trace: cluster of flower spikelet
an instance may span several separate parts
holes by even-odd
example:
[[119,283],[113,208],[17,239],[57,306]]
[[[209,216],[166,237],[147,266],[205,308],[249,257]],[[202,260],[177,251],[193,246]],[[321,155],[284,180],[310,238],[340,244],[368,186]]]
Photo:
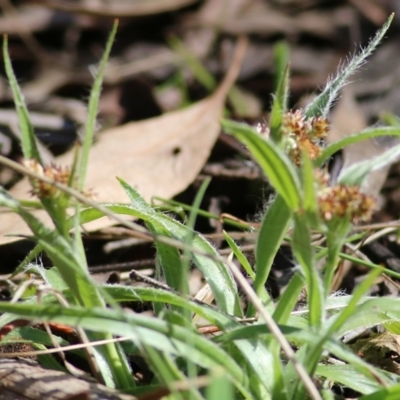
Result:
[[317,198],[320,216],[325,221],[329,221],[335,218],[339,218],[348,217],[352,223],[364,222],[369,220],[376,209],[376,201],[374,197],[361,192],[359,187],[353,185],[349,186],[342,184],[337,184],[329,187],[329,182],[330,178],[327,172],[318,170],[316,173],[316,179],[318,187]]
[[284,114],[282,128],[286,147],[289,155],[298,167],[301,162],[301,154],[304,150],[312,160],[316,159],[321,153],[321,143],[326,137],[328,132],[329,124],[327,119],[323,117],[311,117],[307,118],[304,114],[302,110],[297,110],[293,112],[291,111]]
[[[329,221],[337,217],[341,218],[348,217],[354,223],[356,223],[369,220],[376,208],[376,202],[373,197],[361,192],[359,186],[347,186],[343,184],[337,184],[330,187],[330,177],[327,171],[316,171],[317,195],[317,199],[321,218],[325,221]],[[329,128],[329,124],[328,119],[320,116],[314,117],[307,117],[302,110],[288,111],[283,115],[282,128],[282,135],[285,151],[296,166],[300,166],[301,162],[302,152],[307,153],[311,160],[316,160],[322,151],[322,146],[328,134]],[[267,127],[263,125],[258,125],[258,131],[268,137],[269,132]]]
[[[24,163],[27,168],[38,175],[51,179],[54,182],[60,183],[66,185],[68,185],[71,176],[71,172],[70,168],[66,167],[60,167],[53,164],[48,165],[44,166],[35,160],[31,159],[32,160],[26,160]],[[40,198],[51,198],[57,196],[60,192],[58,188],[51,184],[43,181],[39,179],[32,179],[32,193]]]

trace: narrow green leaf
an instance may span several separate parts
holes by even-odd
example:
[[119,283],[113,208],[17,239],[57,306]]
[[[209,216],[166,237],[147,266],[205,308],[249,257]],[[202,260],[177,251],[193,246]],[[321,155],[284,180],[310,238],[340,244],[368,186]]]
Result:
[[272,106],[270,118],[270,134],[271,140],[280,145],[282,138],[282,128],[283,114],[287,111],[287,107],[289,87],[289,66],[287,65],[282,74],[274,99]]
[[278,41],[273,47],[274,69],[274,91],[278,92],[280,87],[284,88],[281,82],[285,79],[284,76],[287,73],[290,56],[290,50],[288,42],[284,40]]
[[336,99],[340,90],[346,83],[348,79],[357,69],[363,65],[367,57],[374,51],[385,35],[395,15],[392,13],[386,22],[370,42],[366,48],[361,50],[359,54],[352,58],[346,66],[342,67],[336,76],[329,82],[326,85],[322,92],[306,107],[305,112],[308,117],[320,115],[326,116],[333,103]]
[[372,128],[368,128],[363,131],[359,133],[350,135],[343,138],[332,143],[327,145],[323,150],[321,155],[315,160],[314,164],[320,167],[331,157],[337,152],[342,149],[352,144],[358,143],[364,140],[384,136],[391,136],[400,137],[400,131],[399,127],[377,127]]
[[[210,323],[217,326],[223,331],[236,329],[240,329],[243,326],[232,317],[214,307],[191,300],[185,299],[182,295],[160,289],[137,287],[131,288],[131,287],[116,285],[110,285],[105,288],[117,301],[149,301],[158,302],[175,305],[189,310],[199,315]],[[264,387],[271,391],[273,383],[273,375],[263,373],[271,365],[272,359],[271,354],[263,342],[251,337],[239,337],[237,341],[231,341],[237,348],[243,357],[243,361],[247,363]]]
[[[336,332],[337,336],[343,336],[355,330],[363,328],[369,328],[378,325],[400,320],[400,299],[384,297],[386,298],[373,298],[363,302],[355,307],[351,317],[344,322]],[[332,322],[336,324],[337,316],[332,317]]]
[[224,130],[235,137],[247,146],[253,157],[258,163],[276,191],[285,201],[288,207],[292,211],[296,211],[300,208],[301,198],[300,182],[293,164],[284,152],[275,144],[256,132],[252,127],[248,125],[227,120],[221,122]]
[[396,384],[398,385],[394,385],[389,388],[382,389],[373,393],[363,396],[358,399],[363,400],[398,400],[400,397],[400,384]]
[[218,370],[215,370],[210,373],[210,377],[212,378],[211,384],[207,387],[206,392],[206,399],[209,400],[234,399],[234,392],[233,387],[231,383],[223,374],[223,372],[218,372]]
[[339,264],[340,258],[340,253],[346,241],[349,231],[351,228],[351,223],[348,216],[344,216],[339,218],[333,218],[331,221],[327,222],[328,231],[326,240],[327,244],[327,256],[324,268],[324,286],[327,296],[329,295],[331,288],[335,272]]
[[362,375],[371,380],[381,382],[385,385],[391,384],[391,375],[393,375],[378,369],[365,361],[357,355],[352,351],[349,351],[349,347],[340,340],[331,338],[324,343],[325,350],[344,362],[351,366]]
[[[345,365],[327,365],[319,364],[316,371],[316,374],[332,381],[333,382],[341,384],[345,386],[363,394],[368,394],[381,388],[378,382],[370,377],[368,377],[356,370],[353,366],[344,364]],[[384,398],[379,398],[381,400]]]
[[174,52],[178,54],[182,59],[186,67],[190,69],[196,80],[205,88],[210,91],[211,91],[217,86],[217,82],[213,74],[209,72],[199,60],[183,43],[178,37],[174,36],[169,38],[169,44]]
[[29,114],[25,102],[24,97],[21,91],[14,73],[11,62],[8,50],[8,40],[7,36],[3,36],[3,57],[7,76],[13,96],[18,118],[19,127],[21,132],[21,144],[25,160],[35,160],[42,164],[41,157],[37,145],[32,124],[31,125]]
[[[225,265],[210,258],[202,255],[192,254],[192,259],[195,265],[199,268],[210,285],[218,305],[226,312],[235,315],[240,316],[242,312],[236,284],[230,272]],[[121,184],[131,200],[131,205],[121,204],[104,205],[109,209],[119,214],[131,215],[143,219],[146,223],[150,223],[155,228],[161,226],[168,232],[168,236],[184,242],[187,236],[190,231],[187,227],[164,214],[156,212],[153,208],[149,206],[137,192],[122,180],[120,180]],[[197,248],[202,252],[218,257],[217,252],[207,240],[200,233],[195,233],[191,245]],[[81,217],[81,221],[83,224],[99,218],[104,215],[97,210],[90,209],[82,210]]]
[[118,26],[118,21],[115,19],[111,32],[107,41],[106,47],[96,73],[96,77],[91,91],[88,106],[88,116],[85,124],[83,140],[81,153],[79,155],[77,159],[76,171],[77,175],[77,189],[82,191],[85,180],[90,150],[93,142],[93,138],[96,131],[96,119],[103,78],[106,66],[116,34]]
[[[211,368],[219,366],[225,369],[227,374],[238,389],[246,396],[250,397],[244,386],[246,379],[240,366],[222,349],[214,343],[189,329],[168,323],[162,320],[138,314],[99,308],[90,309],[72,306],[68,308],[57,306],[42,305],[12,304],[8,302],[0,302],[0,311],[14,313],[31,320],[52,321],[73,326],[77,326],[97,332],[106,332],[120,336],[127,336],[138,346],[143,343],[156,349],[175,355],[185,357],[190,356],[191,360],[201,366]],[[191,344],[190,348],[187,343]]]
[[298,301],[299,295],[304,285],[304,280],[300,273],[296,272],[282,295],[279,299],[275,310],[273,316],[274,319],[277,324],[283,324],[287,323],[291,313],[294,309]]
[[389,165],[400,157],[400,145],[397,145],[386,151],[380,155],[371,159],[369,159],[354,164],[344,170],[342,170],[338,178],[338,182],[348,185],[356,185],[360,186],[368,175],[370,173],[384,167]]
[[224,229],[223,233],[226,241],[239,262],[240,264],[251,279],[254,280],[255,278],[255,274],[250,264],[245,256],[239,247]]
[[9,208],[21,216],[33,232],[36,240],[59,270],[64,280],[73,292],[75,297],[80,303],[94,306],[99,304],[94,303],[93,288],[89,282],[90,278],[79,266],[76,262],[74,255],[71,250],[70,243],[56,231],[53,231],[47,227],[39,220],[30,213],[21,207],[17,201],[10,196],[7,192],[0,188],[0,204]]
[[[187,234],[184,240],[185,245],[189,247],[192,242],[195,235],[194,229],[197,217],[201,204],[208,186],[210,182],[210,177],[204,180],[196,194],[192,209],[190,211],[188,220],[186,225],[188,229]],[[190,253],[185,247],[183,254],[181,286],[180,285],[179,289],[182,293],[187,294],[189,293],[189,281],[190,259]]]
[[[254,282],[254,290],[260,297],[265,289],[265,285],[272,267],[274,259],[280,247],[287,232],[290,223],[291,213],[288,207],[281,196],[277,195],[267,210],[262,222],[257,241],[256,250],[256,276]],[[255,312],[255,308],[249,305],[248,316],[253,316]]]

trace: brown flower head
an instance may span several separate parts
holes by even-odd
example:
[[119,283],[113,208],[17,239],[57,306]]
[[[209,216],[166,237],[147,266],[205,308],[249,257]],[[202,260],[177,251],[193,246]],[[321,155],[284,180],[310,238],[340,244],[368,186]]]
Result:
[[320,214],[323,220],[329,221],[336,217],[350,217],[351,222],[355,223],[369,220],[376,209],[376,202],[374,198],[361,192],[358,186],[347,186],[339,184],[335,186],[323,188],[318,194],[318,199]]
[[283,118],[283,134],[286,139],[286,143],[288,154],[299,167],[301,160],[301,154],[303,151],[307,153],[311,159],[315,159],[321,154],[321,140],[325,138],[327,134],[329,125],[327,120],[322,117],[315,117],[307,118],[302,110],[298,110],[287,112]]
[[[65,168],[57,166],[53,164],[46,166],[42,166],[38,161],[34,160],[26,160],[24,163],[26,167],[37,174],[48,178],[56,182],[67,185],[69,183],[71,172],[69,168]],[[39,198],[54,197],[60,192],[55,186],[50,184],[51,183],[44,182],[39,179],[32,179],[32,193],[38,196]]]

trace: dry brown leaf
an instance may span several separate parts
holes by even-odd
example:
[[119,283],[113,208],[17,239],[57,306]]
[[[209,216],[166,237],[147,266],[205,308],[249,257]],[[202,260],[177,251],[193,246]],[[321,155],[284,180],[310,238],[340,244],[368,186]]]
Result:
[[357,354],[367,362],[387,371],[400,375],[400,366],[398,362],[400,351],[400,335],[385,332],[380,334],[374,334],[365,339],[360,339],[350,346]]
[[170,11],[184,7],[197,2],[199,0],[81,0],[73,2],[62,0],[43,0],[41,3],[53,8],[69,12],[82,12],[99,15],[121,17],[145,15],[153,14]]
[[341,7],[334,11],[324,12],[319,10],[318,12],[310,11],[297,14],[293,16],[283,12],[276,7],[263,0],[233,0],[229,1],[223,0],[207,0],[197,13],[190,16],[186,19],[186,24],[194,26],[208,26],[213,27],[223,32],[231,34],[255,34],[268,36],[278,34],[285,34],[290,35],[302,33],[307,33],[318,36],[331,37],[335,34],[335,28],[343,23],[342,11],[349,8]]
[[[159,117],[138,122],[134,122],[108,130],[100,135],[98,142],[94,144],[90,157],[85,188],[93,191],[100,202],[127,202],[128,198],[115,177],[120,177],[136,188],[145,199],[150,200],[153,195],[169,198],[184,190],[196,177],[205,163],[220,132],[219,121],[221,117],[227,92],[237,77],[246,46],[246,40],[240,40],[231,68],[223,82],[213,95],[185,109],[165,114]],[[28,229],[16,214],[3,214],[1,218],[0,233],[0,245],[16,239],[3,236],[9,234],[29,234]],[[9,192],[16,198],[27,198],[30,191],[30,185],[27,179],[23,179]],[[73,154],[69,152],[56,159],[57,166],[71,165]],[[111,220],[104,218],[89,225],[92,230],[111,225]],[[35,214],[48,224],[49,220],[42,210]]]

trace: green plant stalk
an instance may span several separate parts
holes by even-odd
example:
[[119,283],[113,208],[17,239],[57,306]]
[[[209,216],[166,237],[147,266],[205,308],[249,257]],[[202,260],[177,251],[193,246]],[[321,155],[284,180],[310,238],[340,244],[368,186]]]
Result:
[[194,234],[194,229],[198,213],[198,210],[200,210],[200,206],[203,199],[208,186],[210,185],[211,177],[204,180],[197,193],[190,212],[188,221],[186,225],[189,228],[186,237],[184,241],[185,245],[185,249],[183,253],[183,257],[182,270],[183,278],[181,282],[180,292],[185,295],[189,295],[189,288],[188,284],[189,280],[190,256],[190,251],[186,248],[192,243]]
[[41,198],[41,202],[43,206],[46,211],[50,216],[59,234],[69,241],[70,237],[68,227],[67,218],[68,218],[66,213],[68,201],[68,197],[61,193],[57,199],[51,198]]
[[344,217],[339,220],[328,223],[327,242],[327,257],[326,262],[324,266],[324,281],[325,297],[329,296],[334,275],[339,263],[341,251],[343,246],[346,242],[347,235],[351,227],[350,220],[346,217]]
[[325,294],[317,267],[313,247],[312,249],[311,230],[308,221],[303,217],[305,216],[295,214],[294,219],[295,222],[294,227],[292,245],[293,252],[297,261],[298,261],[306,280],[309,308],[309,323],[311,328],[320,328],[324,320],[325,314]]

